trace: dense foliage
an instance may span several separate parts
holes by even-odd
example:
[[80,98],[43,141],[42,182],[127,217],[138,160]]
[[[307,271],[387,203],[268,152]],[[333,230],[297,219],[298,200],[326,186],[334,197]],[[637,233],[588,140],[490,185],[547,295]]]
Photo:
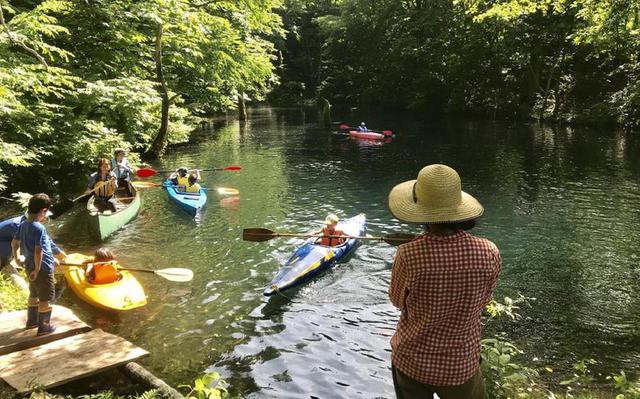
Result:
[[308,1],[286,0],[282,18],[288,32],[284,50],[284,64],[280,67],[283,84],[276,94],[288,99],[310,94],[323,96],[335,103],[411,108],[436,112],[464,112],[496,117],[551,119],[575,122],[598,123],[616,121],[632,129],[640,126],[640,5],[637,0],[317,0]]
[[153,156],[161,155],[167,143],[186,140],[196,117],[232,106],[239,96],[260,99],[275,81],[272,62],[274,51],[269,39],[278,35],[281,29],[280,17],[273,12],[279,0],[235,0],[231,1],[179,0],[43,0],[0,0],[0,147],[0,189],[28,179],[31,185],[51,186],[55,179],[70,169],[86,170],[93,167],[96,157],[109,155],[117,145]]

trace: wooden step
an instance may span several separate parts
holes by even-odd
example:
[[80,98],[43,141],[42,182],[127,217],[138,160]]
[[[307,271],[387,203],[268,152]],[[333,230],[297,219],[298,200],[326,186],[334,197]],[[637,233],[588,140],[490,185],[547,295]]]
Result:
[[20,393],[28,393],[36,387],[46,389],[57,386],[122,365],[148,355],[147,351],[120,337],[96,329],[85,333],[72,336],[20,351],[0,356],[0,377]]
[[4,313],[0,313],[0,355],[4,355],[13,352],[19,351],[77,334],[89,331],[92,328],[76,317],[70,309],[61,306],[53,305],[52,318],[52,323],[57,327],[54,333],[38,337],[36,334],[37,329],[24,330],[27,314],[26,310]]

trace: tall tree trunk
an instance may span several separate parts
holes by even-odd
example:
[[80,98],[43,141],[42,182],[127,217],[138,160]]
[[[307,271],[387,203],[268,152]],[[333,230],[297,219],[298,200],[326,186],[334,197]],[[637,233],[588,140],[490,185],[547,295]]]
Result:
[[240,121],[244,121],[247,119],[247,115],[245,103],[244,94],[242,91],[238,96],[238,100],[237,104],[239,116],[238,116]]
[[166,147],[168,139],[168,131],[170,100],[163,72],[162,55],[162,44],[163,28],[162,24],[158,24],[156,35],[154,59],[155,59],[156,69],[157,87],[162,100],[161,107],[161,122],[159,130],[154,140],[150,149],[146,155],[150,158],[157,158],[162,155]]

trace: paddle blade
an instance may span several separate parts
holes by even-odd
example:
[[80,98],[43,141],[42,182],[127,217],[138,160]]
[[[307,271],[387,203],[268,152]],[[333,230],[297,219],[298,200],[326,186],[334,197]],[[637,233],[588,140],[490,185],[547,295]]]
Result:
[[138,177],[145,178],[149,177],[154,176],[157,174],[157,171],[153,169],[149,168],[141,168],[136,171],[136,174]]
[[389,130],[383,130],[382,133],[387,136],[391,136],[393,135],[393,131]]
[[220,187],[215,189],[220,195],[239,195],[239,190],[232,188],[222,187]]
[[383,241],[394,246],[397,246],[411,241],[416,238],[416,235],[412,234],[404,233],[393,233],[395,234],[390,234],[383,237],[382,238]]
[[243,230],[243,240],[245,241],[260,242],[267,241],[278,236],[276,233],[268,229],[262,228],[248,228]]
[[224,167],[223,170],[234,171],[240,170],[243,169],[239,166],[226,166],[228,167]]
[[339,127],[341,130],[345,130],[350,129],[350,126],[346,124],[343,124],[339,125]]
[[193,271],[189,269],[183,268],[168,268],[164,269],[154,270],[154,273],[168,280],[176,282],[187,282],[193,280]]
[[134,188],[139,189],[162,187],[162,185],[157,183],[152,182],[140,181],[135,181],[131,182],[131,184]]

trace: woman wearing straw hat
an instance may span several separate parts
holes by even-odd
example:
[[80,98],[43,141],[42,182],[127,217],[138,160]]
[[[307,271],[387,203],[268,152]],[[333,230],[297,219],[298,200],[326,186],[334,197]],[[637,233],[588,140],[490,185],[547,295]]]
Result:
[[426,224],[426,232],[410,242],[398,247],[393,266],[389,294],[392,303],[402,311],[392,342],[392,372],[397,399],[431,398],[435,392],[442,399],[478,399],[486,397],[483,379],[479,366],[480,360],[481,312],[490,300],[501,269],[501,258],[497,247],[488,240],[476,237],[464,231],[473,228],[476,219],[483,214],[483,207],[476,199],[461,190],[460,177],[454,169],[438,164],[423,168],[416,179],[399,184],[389,193],[389,208],[395,217],[405,222]]

